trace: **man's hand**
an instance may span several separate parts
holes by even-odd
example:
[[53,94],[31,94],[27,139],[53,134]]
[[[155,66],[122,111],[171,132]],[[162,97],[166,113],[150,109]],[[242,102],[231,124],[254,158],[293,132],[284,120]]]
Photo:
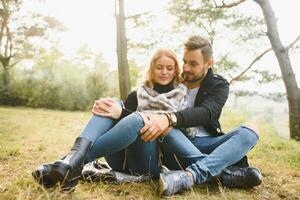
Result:
[[169,130],[168,131],[169,123],[167,116],[163,114],[142,114],[142,116],[144,120],[145,125],[140,131],[141,135],[141,139],[146,142],[155,140],[157,138],[162,135],[164,135],[168,133],[171,129]]
[[112,99],[108,97],[104,98],[101,98],[95,102],[92,109],[92,113],[98,115],[115,119],[118,119],[120,116],[122,112],[122,107]]

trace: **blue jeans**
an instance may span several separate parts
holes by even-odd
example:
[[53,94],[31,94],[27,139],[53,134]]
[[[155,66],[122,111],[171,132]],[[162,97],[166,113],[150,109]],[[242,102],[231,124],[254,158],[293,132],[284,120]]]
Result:
[[148,142],[146,143],[141,140],[139,132],[144,125],[142,117],[138,113],[133,113],[118,122],[112,119],[95,115],[88,122],[79,137],[83,137],[88,139],[92,142],[92,146],[88,153],[87,152],[86,162],[89,162],[101,157],[104,157],[113,170],[134,174],[149,174],[154,177],[157,177],[159,173],[158,164],[157,142]]
[[196,137],[192,139],[188,139],[181,131],[174,129],[160,142],[164,157],[163,162],[166,166],[172,169],[178,169],[178,164],[182,168],[186,168],[186,170],[192,173],[197,184],[203,183],[212,177],[219,175],[225,168],[232,165],[242,159],[251,148],[253,148],[258,141],[258,135],[252,130],[244,126],[240,126],[227,134],[215,137],[210,136],[202,137]]

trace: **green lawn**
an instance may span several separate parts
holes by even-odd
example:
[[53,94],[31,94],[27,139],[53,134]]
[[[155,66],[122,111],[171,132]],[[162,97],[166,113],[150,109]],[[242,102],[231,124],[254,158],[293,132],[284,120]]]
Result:
[[[117,185],[101,183],[86,183],[80,182],[74,193],[60,193],[57,188],[46,190],[34,182],[30,172],[42,163],[52,161],[60,157],[67,152],[70,147],[73,143],[75,138],[89,118],[91,113],[85,112],[68,112],[26,108],[18,107],[0,107],[0,199],[117,199],[159,199],[155,191],[158,182],[127,184]],[[264,177],[262,185],[253,189],[243,190],[221,188],[214,184],[205,184],[196,187],[191,191],[171,197],[173,199],[300,199],[300,143],[282,138],[277,136],[273,127],[262,120],[256,121],[260,129],[261,137],[260,141],[256,147],[249,155],[251,165],[258,167],[262,172]],[[244,114],[225,112],[222,119],[225,129],[228,130],[244,120]]]

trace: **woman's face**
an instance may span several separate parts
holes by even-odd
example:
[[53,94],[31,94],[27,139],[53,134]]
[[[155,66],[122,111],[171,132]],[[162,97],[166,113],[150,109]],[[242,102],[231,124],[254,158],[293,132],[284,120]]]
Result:
[[153,79],[154,83],[157,83],[161,85],[166,85],[170,83],[173,79],[175,75],[175,61],[172,59],[166,56],[161,56],[160,58],[156,60],[153,71]]

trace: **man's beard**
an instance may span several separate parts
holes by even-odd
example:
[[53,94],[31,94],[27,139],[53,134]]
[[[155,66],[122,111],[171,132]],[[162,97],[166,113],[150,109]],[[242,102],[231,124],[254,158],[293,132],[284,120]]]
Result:
[[204,73],[200,76],[195,78],[194,76],[194,78],[190,80],[186,79],[186,77],[184,73],[182,74],[185,82],[194,83],[201,80],[205,77],[206,74]]

